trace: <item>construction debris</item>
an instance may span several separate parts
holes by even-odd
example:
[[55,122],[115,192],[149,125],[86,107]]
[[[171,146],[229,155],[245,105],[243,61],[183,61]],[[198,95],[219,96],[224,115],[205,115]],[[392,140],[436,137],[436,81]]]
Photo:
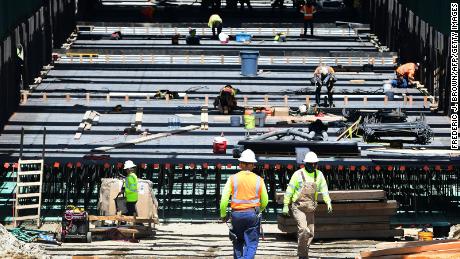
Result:
[[161,138],[167,137],[173,135],[194,130],[200,128],[197,126],[190,125],[190,126],[183,127],[173,130],[166,132],[151,135],[145,136],[131,140],[127,140],[127,141],[115,144],[111,146],[105,146],[96,148],[91,151],[98,152],[105,152],[118,148],[124,148],[138,144]]
[[460,239],[460,225],[452,225],[449,234],[449,239]]
[[0,223],[0,258],[10,258],[33,259],[47,259],[52,257],[45,254],[44,250],[37,244],[29,244],[19,240],[12,234],[2,225]]
[[[430,143],[433,136],[433,132],[428,124],[423,120],[417,120],[414,122],[392,123],[363,123],[362,127],[363,133],[363,140],[367,142],[373,142],[377,141],[384,142],[406,142],[420,144],[424,145]],[[412,138],[414,139],[407,139]]]

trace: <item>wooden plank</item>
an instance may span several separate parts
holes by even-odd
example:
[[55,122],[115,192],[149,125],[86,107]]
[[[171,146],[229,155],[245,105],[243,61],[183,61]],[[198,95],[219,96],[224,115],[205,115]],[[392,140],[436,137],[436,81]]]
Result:
[[91,151],[98,151],[105,152],[118,148],[122,148],[146,142],[153,140],[170,136],[194,130],[201,128],[198,126],[188,125],[190,126],[183,127],[173,130],[167,132],[150,135],[130,140],[110,146],[105,146],[96,148]]
[[[357,215],[359,216],[339,217],[327,217],[315,216],[315,223],[320,225],[321,224],[328,224],[332,225],[341,224],[350,224],[371,223],[369,222],[378,223],[385,223],[390,224],[390,219],[391,217],[387,215],[379,216],[381,215],[375,216],[365,216]],[[279,215],[277,219],[278,224],[290,226],[288,225],[296,225],[296,220],[292,217],[287,217]]]
[[[319,224],[315,222],[315,231],[321,232],[338,231],[359,231],[359,230],[363,231],[384,230],[390,230],[391,228],[389,222],[385,224],[386,223],[371,223],[349,224]],[[282,227],[294,227],[298,228],[296,224],[291,224],[287,225],[283,225]]]
[[[315,235],[314,239],[348,239],[369,238],[373,239],[376,238],[391,238],[397,236],[404,236],[404,229],[391,229],[389,230],[366,230],[362,231],[358,230],[354,231],[315,231]],[[289,233],[297,233],[297,226],[289,226],[285,227],[279,224],[279,229],[284,232]]]
[[19,187],[34,186],[40,186],[41,184],[41,182],[21,182],[17,183],[18,188]]
[[454,240],[450,239],[452,240],[441,240],[421,241],[415,241],[389,242],[385,242],[379,243],[375,246],[377,250],[390,249],[388,248],[411,247],[415,247],[425,245],[453,242],[457,241],[458,240]]
[[456,259],[460,258],[460,249],[451,249],[447,250],[444,250],[430,251],[419,253],[407,255],[401,256],[403,255],[392,255],[377,257],[380,259],[398,259],[402,258],[406,259]]
[[378,256],[393,255],[405,255],[430,251],[442,250],[455,249],[460,249],[460,241],[456,241],[452,242],[436,244],[432,244],[422,245],[411,247],[393,248],[367,252],[361,252],[360,254],[362,258],[369,258]]
[[86,111],[80,124],[74,137],[74,139],[80,139],[83,131],[84,131],[86,124],[87,119],[88,119],[91,112],[92,111],[88,111],[90,110]]
[[16,195],[17,200],[18,199],[21,198],[27,198],[40,197],[41,195],[41,193],[20,193]]
[[[354,201],[375,200],[386,200],[386,192],[383,190],[337,190],[335,191],[329,191],[329,196],[333,202],[340,201]],[[283,205],[284,193],[280,192],[275,194],[276,202]],[[318,195],[318,201],[323,203],[323,198],[321,192]]]
[[89,215],[89,221],[102,221],[106,220],[115,221],[137,222],[142,223],[156,223],[155,221],[159,220],[155,218],[144,218],[129,216],[119,215],[105,216],[101,216]]

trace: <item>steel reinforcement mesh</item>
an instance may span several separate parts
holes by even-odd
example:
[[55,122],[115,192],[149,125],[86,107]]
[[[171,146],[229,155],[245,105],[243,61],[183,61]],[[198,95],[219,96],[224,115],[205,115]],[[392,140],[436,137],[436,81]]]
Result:
[[[330,190],[381,189],[386,191],[389,199],[396,199],[400,204],[399,212],[421,213],[432,212],[454,213],[459,212],[460,168],[452,166],[432,166],[426,165],[419,167],[393,166],[336,166],[324,165],[320,167],[325,176]],[[185,220],[200,219],[209,220],[218,218],[218,208],[221,192],[228,177],[237,171],[236,165],[180,164],[140,164],[138,168],[138,176],[143,179],[147,179],[153,182],[156,196],[159,202],[159,216],[164,219],[177,218]],[[67,203],[83,207],[93,214],[97,214],[97,204],[101,178],[112,177],[121,177],[122,169],[122,163],[101,165],[63,164],[56,163],[46,167],[44,175],[43,202],[42,216],[47,217],[56,217],[60,216]],[[281,210],[281,205],[275,204],[275,193],[284,191],[291,176],[297,168],[295,165],[273,165],[265,164],[258,167],[253,171],[264,178],[270,199],[267,215],[268,219],[276,220],[276,216]],[[5,164],[2,168],[2,173],[0,177],[1,189],[0,205],[5,209],[1,216],[3,220],[11,216],[13,195],[16,178],[15,173],[15,164]]]

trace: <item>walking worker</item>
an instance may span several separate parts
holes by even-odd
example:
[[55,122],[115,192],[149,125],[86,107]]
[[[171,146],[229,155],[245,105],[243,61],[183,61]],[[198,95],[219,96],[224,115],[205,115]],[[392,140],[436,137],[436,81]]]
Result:
[[124,193],[126,199],[127,211],[128,209],[127,215],[132,216],[136,213],[136,204],[138,200],[138,180],[137,176],[135,172],[136,168],[136,166],[131,160],[127,160],[124,164],[124,169],[126,172],[126,177],[123,185],[122,190]]
[[308,250],[314,236],[314,213],[316,209],[318,192],[322,193],[323,199],[327,206],[328,213],[332,213],[332,209],[331,200],[328,193],[327,183],[322,172],[316,168],[319,161],[317,156],[314,152],[307,152],[303,161],[305,163],[305,167],[296,171],[291,178],[285,193],[284,199],[283,216],[289,216],[289,206],[291,203],[291,209],[293,216],[297,223],[298,231],[298,253],[299,259],[304,259],[308,258]]
[[313,2],[310,0],[304,5],[301,5],[300,10],[301,13],[303,13],[304,27],[304,31],[303,36],[306,36],[307,34],[307,28],[310,27],[310,30],[312,37],[314,33],[314,27],[313,23],[314,19],[314,15],[316,12],[316,10],[314,6],[313,7]]
[[242,151],[239,161],[239,166],[241,171],[229,177],[225,185],[220,203],[220,217],[223,222],[227,222],[227,206],[231,195],[231,223],[230,236],[233,244],[234,258],[239,259],[251,259],[255,257],[260,235],[260,229],[261,213],[266,207],[268,203],[268,196],[264,181],[261,177],[252,172],[257,162],[254,152],[249,149]]
[[[222,31],[223,26],[222,24],[223,22],[221,17],[217,14],[214,14],[210,16],[208,23],[208,27],[212,28],[213,38],[217,38],[218,36]],[[217,29],[217,34],[216,32]]]

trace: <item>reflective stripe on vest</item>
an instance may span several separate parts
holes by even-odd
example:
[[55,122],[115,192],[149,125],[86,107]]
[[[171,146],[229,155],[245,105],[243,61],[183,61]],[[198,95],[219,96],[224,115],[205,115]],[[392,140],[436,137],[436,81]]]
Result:
[[311,7],[304,6],[304,19],[312,19],[313,17],[313,6]]
[[[238,192],[238,183],[236,175],[233,175],[232,177],[233,187],[232,202],[238,204],[251,204],[258,203],[260,202],[260,198],[258,198],[251,200],[244,200],[236,199]],[[255,197],[259,197],[260,185],[260,177],[257,176],[256,186],[255,191]]]

